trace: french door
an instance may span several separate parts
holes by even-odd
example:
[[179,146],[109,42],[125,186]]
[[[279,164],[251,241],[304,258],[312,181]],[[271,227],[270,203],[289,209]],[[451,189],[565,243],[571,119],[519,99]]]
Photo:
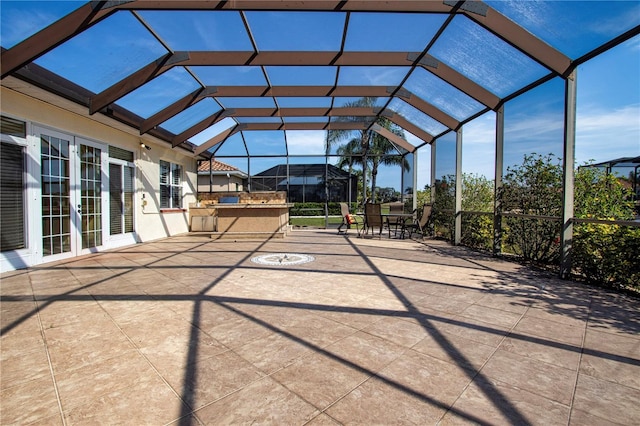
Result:
[[35,129],[40,141],[40,151],[42,188],[41,193],[42,215],[42,250],[44,261],[50,261],[74,256],[95,251],[104,244],[107,216],[104,214],[108,200],[108,191],[104,190],[107,182],[106,167],[108,158],[105,145],[89,141],[47,129]]

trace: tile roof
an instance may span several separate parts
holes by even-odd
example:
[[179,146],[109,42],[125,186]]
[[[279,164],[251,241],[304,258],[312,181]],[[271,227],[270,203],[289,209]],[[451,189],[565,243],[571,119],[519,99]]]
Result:
[[[213,159],[211,163],[212,169],[214,171],[240,171],[235,167],[227,164],[214,159]],[[210,161],[201,161],[198,167],[198,172],[202,172],[204,171],[208,172],[210,169]]]

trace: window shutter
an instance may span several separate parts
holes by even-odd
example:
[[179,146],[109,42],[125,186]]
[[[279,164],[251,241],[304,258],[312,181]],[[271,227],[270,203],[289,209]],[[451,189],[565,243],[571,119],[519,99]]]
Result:
[[23,148],[19,146],[2,142],[0,149],[0,227],[1,251],[15,250],[25,248],[24,211],[24,161]]
[[16,136],[22,138],[26,138],[26,123],[23,121],[14,119],[4,116],[0,116],[0,133],[12,136]]
[[110,222],[110,235],[122,234],[122,215],[123,207],[121,190],[122,192],[122,170],[120,165],[111,163],[109,166],[109,176]]
[[134,211],[134,167],[124,167],[124,179],[123,183],[124,197],[124,232],[128,233],[134,231],[133,215]]
[[134,160],[134,156],[132,151],[124,150],[124,149],[113,146],[109,146],[109,157],[111,158],[118,159],[129,162],[133,162]]

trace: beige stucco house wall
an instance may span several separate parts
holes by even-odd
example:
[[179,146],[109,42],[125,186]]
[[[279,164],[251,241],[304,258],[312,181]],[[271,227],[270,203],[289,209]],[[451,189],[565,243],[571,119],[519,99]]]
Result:
[[[110,238],[108,204],[103,204],[103,233],[102,244],[88,251],[99,251],[134,243],[152,240],[188,232],[188,205],[196,202],[197,162],[193,154],[185,149],[177,148],[172,149],[170,145],[151,136],[140,136],[136,130],[100,114],[89,115],[86,108],[10,77],[4,80],[0,95],[0,112],[4,116],[26,122],[27,138],[16,143],[22,144],[26,158],[25,183],[25,221],[27,245],[25,249],[0,253],[0,266],[3,271],[24,267],[57,259],[61,256],[54,256],[50,259],[42,253],[42,234],[40,148],[40,132],[60,134],[75,141],[87,141],[107,149],[112,146],[133,152],[135,170],[134,191],[134,232],[129,235]],[[180,165],[182,169],[181,177],[182,209],[160,209],[160,160]],[[108,190],[108,164],[103,164],[103,192]],[[78,250],[69,256],[84,254],[87,250]],[[150,151],[142,147],[142,143],[148,146]],[[3,136],[3,142],[7,143],[7,138]]]

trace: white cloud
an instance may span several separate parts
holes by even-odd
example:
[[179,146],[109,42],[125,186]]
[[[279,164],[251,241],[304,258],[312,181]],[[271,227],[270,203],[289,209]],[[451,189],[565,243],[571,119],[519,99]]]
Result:
[[640,37],[634,37],[622,45],[628,47],[629,51],[636,52],[640,51]]
[[531,144],[539,144],[550,139],[557,140],[558,135],[563,136],[564,118],[562,114],[549,114],[547,115],[539,115],[529,118],[512,118],[509,122],[505,123],[505,143],[516,143],[527,142]]
[[24,11],[18,10],[13,10],[5,15],[2,20],[2,43],[3,47],[8,48],[18,43],[49,25],[57,19],[57,17],[45,11],[31,10]]
[[619,34],[621,28],[633,28],[637,23],[637,17],[640,12],[640,6],[638,5],[630,9],[622,11],[618,15],[609,17],[608,19],[600,19],[596,20],[589,25],[589,30],[597,34],[602,34],[611,37],[613,37]]
[[592,160],[599,162],[626,156],[640,156],[640,104],[632,104],[610,111],[605,111],[597,107],[584,108],[578,111],[576,138],[576,163],[579,165],[587,161]]
[[294,155],[324,155],[325,151],[324,146],[325,144],[326,132],[321,130],[315,131],[304,130],[300,131],[290,131],[286,131],[287,142],[289,154]]
[[490,179],[493,178],[495,171],[495,113],[488,113],[467,124],[463,127],[462,169],[464,173],[483,175]]
[[[367,84],[377,86],[382,86],[390,84],[393,82],[399,82],[406,72],[405,68],[399,67],[393,67],[375,66],[371,67],[364,67],[361,69],[358,67],[351,68],[352,74],[355,74],[357,68],[358,75],[357,73],[358,79]],[[355,75],[350,75],[353,80]]]

